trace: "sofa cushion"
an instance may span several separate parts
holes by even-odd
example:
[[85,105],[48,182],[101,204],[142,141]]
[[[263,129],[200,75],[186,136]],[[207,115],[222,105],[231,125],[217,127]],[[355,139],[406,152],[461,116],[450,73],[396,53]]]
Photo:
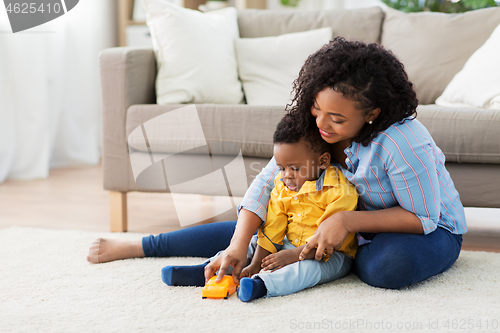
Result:
[[293,82],[297,77],[301,68],[308,56],[318,50],[332,38],[332,27],[327,27],[319,29],[276,36],[257,38],[240,38],[235,41],[239,73],[246,99],[247,105],[278,105],[283,107],[290,102]]
[[[500,110],[487,110],[476,108],[443,107],[435,105],[419,105],[417,119],[423,123],[429,131],[449,162],[490,163],[500,164]],[[210,142],[215,154],[232,154],[231,143],[239,146],[244,156],[271,158],[273,153],[272,138],[276,125],[285,113],[283,107],[275,107],[236,105],[195,105],[206,141]],[[126,130],[129,147],[138,151],[148,151],[142,135],[130,135],[135,129],[146,123],[149,148],[154,153],[166,153],[171,154],[185,151],[196,152],[195,148],[203,149],[199,139],[187,140],[178,128],[186,119],[178,114],[178,121],[164,122],[160,115],[186,107],[185,105],[170,105],[166,106],[150,105],[135,105],[128,108]],[[177,131],[180,136],[178,141],[168,132]]]
[[250,9],[238,11],[238,23],[241,38],[252,38],[259,37],[276,36],[288,33],[318,29],[324,27],[331,27],[333,31],[333,36],[342,36],[348,39],[353,39],[362,40],[366,42],[379,42],[381,27],[383,16],[383,10],[379,7],[372,7],[363,9],[343,10],[307,11],[254,10]]
[[[284,107],[236,105],[217,105],[204,104],[195,106],[203,132],[204,139],[209,142],[214,154],[232,154],[231,143],[239,146],[243,155],[256,157],[271,158],[273,154],[273,147],[272,138],[276,125],[285,113]],[[194,119],[186,123],[182,112],[173,113],[174,117],[160,117],[166,113],[187,107],[184,105],[133,105],[127,110],[126,131],[129,147],[138,151],[148,151],[148,147],[154,153],[166,153],[173,154],[188,151],[196,153],[196,149],[204,149],[198,135],[192,135],[188,140],[185,134],[187,130],[193,129]],[[145,124],[144,129],[147,134],[148,143],[146,145],[142,133],[141,125]]]
[[417,110],[417,119],[424,124],[431,134],[436,143],[441,149],[445,155],[448,162],[491,163],[500,164],[500,110],[487,110],[478,108],[462,107],[443,107],[435,105],[420,105]]
[[449,14],[429,12],[406,14],[388,7],[383,25],[381,42],[384,47],[393,51],[404,65],[410,79],[414,84],[420,104],[432,104],[442,93],[455,74],[459,72],[469,58],[488,38],[500,22],[500,8],[490,8],[472,11],[460,14]]
[[488,40],[469,58],[461,71],[457,73],[440,97],[436,101],[436,105],[449,106],[468,106],[491,109],[500,109],[500,26],[499,24]]
[[157,103],[161,105],[176,103],[209,103],[236,104],[243,102],[243,94],[241,84],[238,78],[237,67],[234,46],[234,41],[239,35],[237,23],[237,10],[232,7],[205,13],[181,7],[162,0],[144,0],[147,13],[147,23],[150,29],[158,66],[158,73],[156,79],[156,87]]
[[[464,207],[495,207],[500,208],[500,197],[498,194],[500,191],[500,177],[498,177],[500,169],[498,164],[461,163],[446,162],[446,167],[450,174],[456,188],[460,195],[460,199]],[[466,211],[466,217],[467,223],[469,226],[469,217]],[[497,226],[498,222],[500,219],[497,219]]]
[[131,151],[129,156],[132,172],[132,179],[130,184],[123,184],[118,188],[110,189],[118,191],[148,191],[182,193],[193,193],[207,195],[228,196],[228,187],[225,181],[209,180],[204,177],[213,173],[213,169],[224,168],[228,179],[234,179],[238,181],[229,183],[231,192],[231,196],[244,196],[248,187],[258,174],[269,162],[269,158],[249,157],[247,156],[243,157],[244,171],[238,168],[226,167],[231,162],[231,158],[224,159],[224,156],[218,156],[219,165],[207,165],[199,155],[178,155],[174,165],[166,166],[165,160],[160,160],[163,158],[170,158],[167,154],[155,153],[156,162],[151,162],[151,155],[146,152],[135,151]]

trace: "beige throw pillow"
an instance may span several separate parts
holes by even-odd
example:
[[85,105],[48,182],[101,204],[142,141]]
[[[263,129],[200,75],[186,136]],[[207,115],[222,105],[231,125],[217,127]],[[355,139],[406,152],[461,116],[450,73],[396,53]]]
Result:
[[206,13],[184,8],[162,0],[143,0],[147,14],[147,24],[150,29],[158,67],[156,83],[157,103],[161,105],[181,103],[196,103],[237,104],[242,102],[243,98],[241,83],[238,78],[237,67],[234,46],[234,40],[239,37],[236,9],[232,7]]
[[236,49],[240,78],[242,82],[247,104],[252,105],[277,105],[285,107],[290,101],[293,82],[297,77],[301,68],[308,56],[318,50],[332,38],[332,28],[325,28],[270,37],[254,38],[241,38],[236,41]]
[[384,22],[381,42],[384,47],[393,51],[405,67],[410,79],[414,84],[420,104],[433,104],[456,74],[461,70],[468,59],[488,38],[500,22],[500,8],[491,8],[472,11],[461,14],[426,13],[413,13],[407,14],[388,8]]
[[500,109],[500,24],[485,43],[469,58],[464,67],[452,80],[443,93],[436,101],[437,105],[454,107],[467,106],[489,109]]

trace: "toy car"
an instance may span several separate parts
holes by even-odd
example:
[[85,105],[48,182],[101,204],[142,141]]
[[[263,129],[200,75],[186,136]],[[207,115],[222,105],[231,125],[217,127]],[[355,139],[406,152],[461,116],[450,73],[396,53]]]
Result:
[[223,298],[226,299],[232,294],[236,291],[237,285],[233,279],[231,275],[225,275],[219,283],[215,282],[216,276],[213,277],[207,282],[202,291],[202,299],[209,298],[219,299]]

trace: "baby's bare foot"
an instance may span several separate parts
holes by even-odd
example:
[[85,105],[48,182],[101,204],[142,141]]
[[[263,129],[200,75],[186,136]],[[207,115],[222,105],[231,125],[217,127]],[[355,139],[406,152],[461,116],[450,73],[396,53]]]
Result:
[[267,256],[262,260],[262,267],[264,271],[270,270],[273,271],[279,269],[295,262],[299,261],[298,256],[300,252],[300,249],[297,248],[293,249],[286,249]]
[[86,260],[92,263],[102,263],[122,259],[144,257],[144,253],[142,247],[142,240],[136,241],[131,241],[112,239],[107,239],[99,238],[92,243],[89,249],[89,253]]

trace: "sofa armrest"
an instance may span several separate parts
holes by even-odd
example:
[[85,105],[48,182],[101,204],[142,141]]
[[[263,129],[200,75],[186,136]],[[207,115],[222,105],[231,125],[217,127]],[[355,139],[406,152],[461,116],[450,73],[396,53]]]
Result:
[[156,102],[155,94],[156,62],[153,49],[122,47],[106,49],[100,53],[100,69],[102,98],[103,144],[103,184],[105,189],[115,191],[126,192],[131,186],[133,181],[128,154],[128,148],[126,134],[126,115],[128,107],[135,104],[152,104]]

